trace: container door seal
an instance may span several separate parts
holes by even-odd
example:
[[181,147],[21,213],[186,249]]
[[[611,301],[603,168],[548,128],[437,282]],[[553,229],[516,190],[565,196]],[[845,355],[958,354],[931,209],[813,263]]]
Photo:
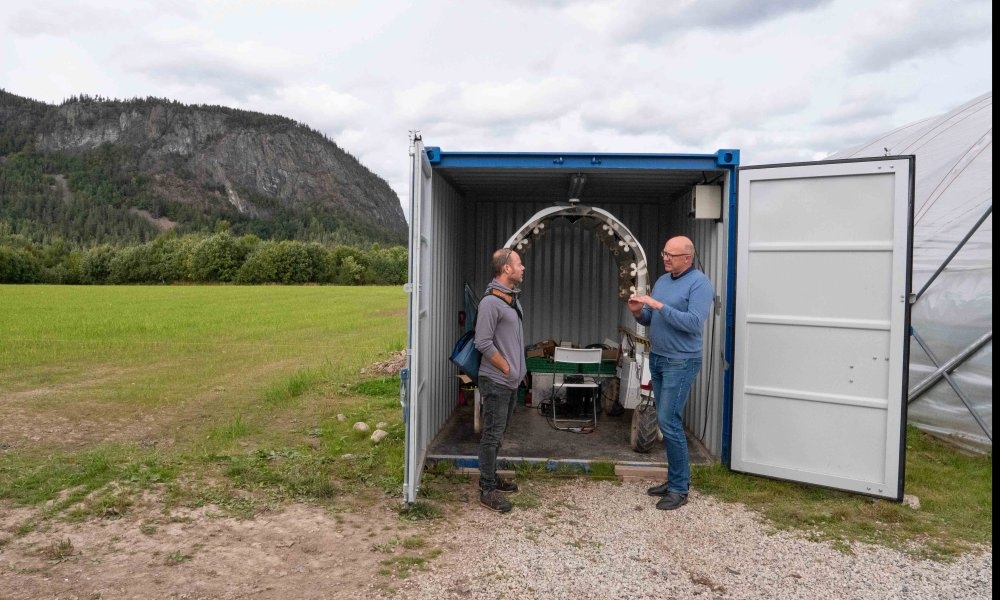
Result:
[[416,499],[428,447],[433,434],[419,410],[422,396],[428,393],[428,371],[422,362],[426,359],[420,348],[421,331],[428,329],[429,311],[428,294],[431,288],[428,281],[432,270],[427,263],[430,255],[428,249],[430,220],[425,218],[431,196],[432,169],[419,134],[414,131],[411,135],[409,152],[411,160],[409,265],[408,282],[405,287],[408,294],[408,333],[407,364],[401,375],[401,401],[406,432],[403,489],[404,503],[409,504]]
[[909,304],[914,186],[914,157],[896,157],[741,168],[739,174],[733,369],[732,470],[812,484],[901,501],[904,481],[906,404],[909,351]]

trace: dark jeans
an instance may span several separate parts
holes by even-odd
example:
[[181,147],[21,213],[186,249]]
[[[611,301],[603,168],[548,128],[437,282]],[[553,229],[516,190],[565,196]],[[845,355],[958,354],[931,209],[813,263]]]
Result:
[[668,464],[668,491],[687,494],[690,482],[690,468],[687,442],[682,419],[682,414],[694,379],[701,367],[702,359],[672,359],[656,354],[649,354],[649,364],[652,388],[656,403],[658,424],[663,437],[665,453]]
[[509,425],[516,405],[517,389],[507,387],[486,377],[479,377],[479,386],[482,405],[481,438],[479,449],[479,467],[480,471],[479,486],[482,491],[489,491],[496,488],[496,464],[504,433]]

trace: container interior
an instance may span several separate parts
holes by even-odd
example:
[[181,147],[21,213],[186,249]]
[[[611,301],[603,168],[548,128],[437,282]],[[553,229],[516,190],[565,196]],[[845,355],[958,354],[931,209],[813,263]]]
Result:
[[[462,407],[457,370],[447,359],[454,343],[465,331],[460,313],[468,312],[462,289],[466,283],[479,295],[491,279],[489,256],[539,210],[568,204],[571,199],[608,211],[627,227],[645,251],[650,285],[665,272],[659,253],[668,238],[685,234],[696,243],[696,264],[712,280],[716,295],[714,310],[705,327],[706,348],[702,371],[695,383],[684,416],[689,435],[705,458],[718,459],[722,444],[723,359],[726,321],[728,220],[734,164],[705,168],[705,158],[615,155],[616,161],[597,156],[585,164],[559,156],[483,155],[449,154],[428,148],[433,166],[430,197],[423,200],[422,225],[428,244],[424,264],[432,273],[428,300],[432,313],[422,352],[431,391],[428,395],[431,431],[437,433],[427,452],[427,458],[469,451],[478,440],[469,423],[469,410]],[[620,296],[618,262],[593,232],[565,219],[555,220],[522,256],[526,271],[521,295],[526,345],[549,339],[579,347],[604,343],[629,346],[625,330],[634,330],[634,322]],[[597,450],[599,437],[548,430],[544,425],[521,427],[531,433],[516,442],[518,455],[563,460],[612,453]],[[628,435],[631,413],[613,417],[602,412],[598,422],[611,448],[620,443],[624,454],[615,453],[615,462],[628,462],[629,455],[638,462],[663,461],[662,449],[647,455],[629,452]],[[703,185],[720,187],[721,205],[716,218],[705,218],[690,196],[694,187]],[[550,436],[568,436],[569,443],[551,446]],[[465,441],[456,438],[456,431],[465,431]],[[539,410],[524,410],[521,419]],[[551,160],[552,167],[536,166]]]

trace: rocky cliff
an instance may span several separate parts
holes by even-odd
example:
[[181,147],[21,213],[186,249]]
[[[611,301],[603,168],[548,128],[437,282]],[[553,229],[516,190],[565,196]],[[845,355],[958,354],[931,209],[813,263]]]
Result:
[[[230,214],[243,220],[300,219],[325,229],[345,228],[357,229],[361,238],[386,243],[405,243],[407,227],[399,200],[388,184],[320,133],[284,117],[214,106],[190,106],[164,99],[110,100],[77,97],[57,105],[48,105],[0,91],[0,157],[30,147],[40,154],[84,156],[113,149],[118,171],[139,178],[146,202],[130,208],[147,210],[151,201],[164,216],[191,214],[191,209],[203,208],[217,217]],[[175,205],[186,205],[185,211],[170,211]]]

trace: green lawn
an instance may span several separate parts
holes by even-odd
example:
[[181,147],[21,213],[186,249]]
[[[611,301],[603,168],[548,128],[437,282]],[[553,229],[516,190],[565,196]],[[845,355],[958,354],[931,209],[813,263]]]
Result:
[[[135,385],[147,384],[168,403],[177,383],[196,390],[240,373],[252,377],[260,370],[279,369],[286,363],[332,369],[338,375],[354,370],[388,351],[402,349],[405,343],[405,293],[399,288],[373,287],[197,286],[174,287],[82,286],[0,286],[0,393],[99,378],[101,371],[137,372]],[[157,378],[174,380],[166,385],[157,385]]]
[[[62,488],[77,487],[80,496],[122,476],[142,484],[168,481],[179,501],[220,501],[235,487],[265,491],[263,501],[280,496],[327,496],[354,483],[401,491],[403,431],[397,377],[363,376],[360,370],[406,347],[406,293],[399,287],[257,286],[0,286],[0,497],[28,504],[55,498]],[[357,420],[385,423],[390,436],[376,448],[351,428]],[[225,483],[214,488],[190,483],[201,478]],[[355,454],[354,463],[334,460],[344,454]]]
[[[167,504],[195,506],[211,503],[234,515],[248,517],[288,499],[348,506],[372,492],[401,497],[405,433],[399,402],[399,378],[360,372],[406,346],[406,295],[400,288],[309,286],[161,286],[138,287],[0,286],[0,510],[4,504],[44,506],[38,517],[20,525],[14,535],[32,531],[42,519],[121,516],[141,494],[155,488]],[[796,529],[849,550],[851,541],[865,541],[943,559],[992,542],[992,456],[968,456],[910,427],[907,438],[906,492],[921,498],[921,510],[862,496],[734,473],[717,464],[694,468],[693,485],[699,492],[755,509],[776,529]],[[442,514],[437,505],[467,492],[468,480],[435,469],[425,475],[421,500],[411,507],[410,517]],[[352,426],[356,421],[383,425],[389,436],[377,446]],[[519,477],[578,477],[578,473],[545,473],[524,467]],[[526,495],[517,499],[518,509],[531,510],[539,504]],[[612,476],[611,466],[590,476]]]

